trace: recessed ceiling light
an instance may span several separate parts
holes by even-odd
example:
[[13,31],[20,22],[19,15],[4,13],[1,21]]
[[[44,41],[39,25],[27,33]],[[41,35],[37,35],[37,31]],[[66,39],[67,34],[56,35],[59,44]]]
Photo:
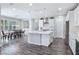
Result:
[[15,8],[11,9],[14,11],[17,9]]
[[59,11],[63,9],[62,8],[58,8]]
[[29,3],[29,6],[32,6],[32,3]]

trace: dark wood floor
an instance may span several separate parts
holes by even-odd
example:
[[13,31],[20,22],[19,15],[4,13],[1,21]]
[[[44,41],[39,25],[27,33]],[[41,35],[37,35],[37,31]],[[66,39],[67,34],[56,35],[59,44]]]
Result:
[[27,43],[27,38],[18,38],[20,39],[13,40],[9,40],[9,42],[4,44],[1,48],[0,46],[0,54],[3,55],[71,55],[71,52],[69,48],[67,48],[67,47],[64,43],[64,39],[54,39],[54,40],[51,46],[47,47],[43,46],[40,46],[32,44]]

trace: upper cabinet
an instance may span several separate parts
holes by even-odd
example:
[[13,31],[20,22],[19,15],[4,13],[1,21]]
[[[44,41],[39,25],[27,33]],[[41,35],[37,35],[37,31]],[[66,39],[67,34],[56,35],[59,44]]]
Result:
[[74,26],[79,26],[79,5],[74,11]]
[[79,6],[73,11],[69,11],[66,17],[66,21],[70,21],[70,23],[72,19],[73,21],[72,20],[73,26],[78,27],[79,25]]
[[66,21],[68,21],[72,23],[74,24],[72,25],[76,24],[73,22],[75,21],[74,18],[74,11],[69,11],[66,17]]
[[72,19],[73,21],[72,20],[73,26],[79,26],[79,6],[73,11],[69,11],[66,17],[66,21],[70,20],[69,21],[71,22]]

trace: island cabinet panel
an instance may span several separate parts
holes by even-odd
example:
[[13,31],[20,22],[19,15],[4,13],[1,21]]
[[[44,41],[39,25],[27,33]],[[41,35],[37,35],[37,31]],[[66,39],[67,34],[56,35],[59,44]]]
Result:
[[32,44],[41,45],[45,46],[49,46],[53,41],[53,36],[51,31],[42,32],[44,31],[40,32],[35,31],[33,32],[29,32],[28,38],[28,42]]

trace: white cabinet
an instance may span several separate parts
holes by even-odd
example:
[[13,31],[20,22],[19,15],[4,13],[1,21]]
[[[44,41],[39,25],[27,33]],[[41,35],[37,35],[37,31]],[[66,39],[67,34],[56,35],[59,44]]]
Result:
[[34,33],[29,33],[28,38],[28,43],[39,45],[41,44],[41,38],[39,37],[42,37],[38,34]]
[[54,19],[49,19],[49,24],[50,30],[54,31]]
[[79,15],[79,14],[75,12],[74,13],[74,26],[79,26],[79,19],[78,21],[79,17],[78,18]]
[[76,48],[76,42],[75,44],[76,40],[75,42],[76,36],[76,29],[74,25],[75,25],[74,18],[74,11],[70,11],[69,14],[69,45],[73,53],[74,54],[75,54]]
[[75,53],[76,55],[76,42],[75,38],[74,33],[70,33],[69,36],[69,45],[74,55]]
[[68,20],[73,20],[73,26],[79,26],[79,6],[73,11],[69,11],[66,18],[66,22]]
[[28,39],[28,43],[34,44],[38,45],[49,46],[51,42],[52,44],[53,40],[53,32],[51,31],[29,31]]
[[69,14],[69,45],[74,55],[75,53],[76,55],[76,38],[78,41],[79,37],[79,5],[74,11],[70,11]]
[[74,26],[79,26],[79,5],[74,11]]
[[43,46],[49,46],[53,41],[53,32],[49,34],[42,34],[42,41],[41,41]]

